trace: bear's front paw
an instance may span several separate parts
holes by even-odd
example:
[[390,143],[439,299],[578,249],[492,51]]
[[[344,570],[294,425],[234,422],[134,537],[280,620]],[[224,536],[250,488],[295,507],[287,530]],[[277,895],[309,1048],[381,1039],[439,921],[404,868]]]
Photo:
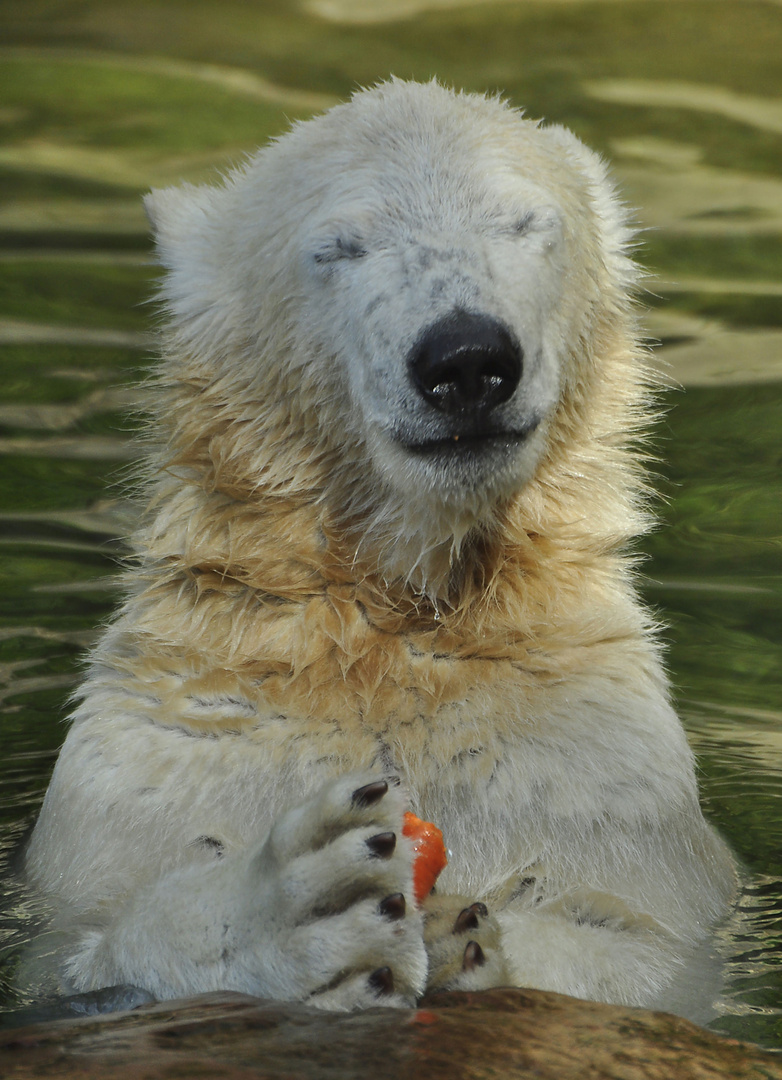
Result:
[[476,990],[505,985],[510,981],[501,944],[501,931],[499,925],[482,902],[472,902],[464,896],[440,895],[434,893],[423,903],[424,925],[424,938],[429,958],[429,973],[426,990]]
[[253,863],[262,910],[263,938],[261,962],[266,972],[267,991],[280,998],[304,1000],[319,1007],[348,1010],[376,1005],[412,1005],[426,983],[427,958],[422,936],[422,918],[413,901],[412,844],[402,835],[403,795],[394,779],[353,777],[332,782],[311,800],[280,817]]

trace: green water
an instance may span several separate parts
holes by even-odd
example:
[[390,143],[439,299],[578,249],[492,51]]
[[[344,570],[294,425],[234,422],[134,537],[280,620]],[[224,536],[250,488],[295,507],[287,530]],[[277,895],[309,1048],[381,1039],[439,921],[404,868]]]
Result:
[[[782,1049],[782,126],[782,5],[750,0],[632,0],[478,3],[414,0],[84,0],[80,4],[0,0],[0,576],[0,856],[7,861],[40,803],[63,731],[64,701],[78,678],[80,657],[113,604],[115,563],[129,519],[122,485],[131,461],[133,388],[150,363],[148,298],[154,275],[139,194],[152,185],[205,180],[290,123],[385,75],[440,79],[471,90],[501,90],[532,115],[563,122],[608,156],[644,231],[638,256],[656,276],[648,281],[649,329],[683,389],[671,390],[656,442],[664,527],[647,541],[646,594],[668,625],[669,663],[681,711],[699,756],[704,805],[742,859],[749,875],[739,912],[721,934],[731,977],[719,1030]],[[0,936],[10,957],[33,915],[8,876]]]

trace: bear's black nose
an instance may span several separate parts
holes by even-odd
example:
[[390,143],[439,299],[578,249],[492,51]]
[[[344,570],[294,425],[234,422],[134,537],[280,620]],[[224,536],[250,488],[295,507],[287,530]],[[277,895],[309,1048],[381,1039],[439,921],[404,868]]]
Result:
[[520,382],[522,370],[522,349],[508,330],[500,321],[484,315],[455,311],[432,324],[419,339],[411,351],[408,362],[413,382],[426,401],[441,412],[451,414],[469,411],[484,413],[510,399]]

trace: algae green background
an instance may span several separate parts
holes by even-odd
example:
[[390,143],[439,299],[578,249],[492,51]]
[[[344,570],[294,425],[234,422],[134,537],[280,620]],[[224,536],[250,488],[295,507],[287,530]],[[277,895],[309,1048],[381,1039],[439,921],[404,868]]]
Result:
[[[116,557],[129,519],[122,481],[132,458],[133,387],[151,361],[149,295],[155,274],[139,195],[151,185],[207,180],[289,124],[390,73],[505,94],[532,116],[563,122],[608,156],[642,228],[638,257],[651,271],[645,295],[649,329],[680,388],[667,394],[669,410],[655,440],[666,527],[646,541],[646,594],[667,622],[671,669],[681,709],[699,753],[705,804],[751,871],[740,916],[723,931],[732,973],[727,1015],[716,1026],[782,1048],[782,633],[780,559],[782,533],[782,4],[768,0],[628,0],[471,3],[461,0],[59,0],[0,0],[0,653],[0,845],[9,853],[38,805],[63,731],[64,700],[77,678],[80,654],[111,607]],[[26,927],[23,897],[8,883],[5,921],[6,979]]]

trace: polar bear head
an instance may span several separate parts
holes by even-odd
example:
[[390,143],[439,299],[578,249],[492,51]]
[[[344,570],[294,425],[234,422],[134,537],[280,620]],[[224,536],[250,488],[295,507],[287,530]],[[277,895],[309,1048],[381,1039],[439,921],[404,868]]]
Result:
[[497,99],[452,92],[433,82],[425,85],[394,80],[356,94],[351,101],[303,123],[259,152],[218,187],[185,187],[152,193],[146,202],[167,276],[162,292],[170,316],[168,376],[212,394],[200,423],[244,424],[242,467],[252,491],[288,486],[320,463],[320,497],[377,539],[385,572],[410,574],[435,550],[456,558],[463,538],[534,481],[565,426],[571,433],[613,327],[622,322],[634,269],[626,253],[630,231],[599,159],[565,129],[531,122]]

